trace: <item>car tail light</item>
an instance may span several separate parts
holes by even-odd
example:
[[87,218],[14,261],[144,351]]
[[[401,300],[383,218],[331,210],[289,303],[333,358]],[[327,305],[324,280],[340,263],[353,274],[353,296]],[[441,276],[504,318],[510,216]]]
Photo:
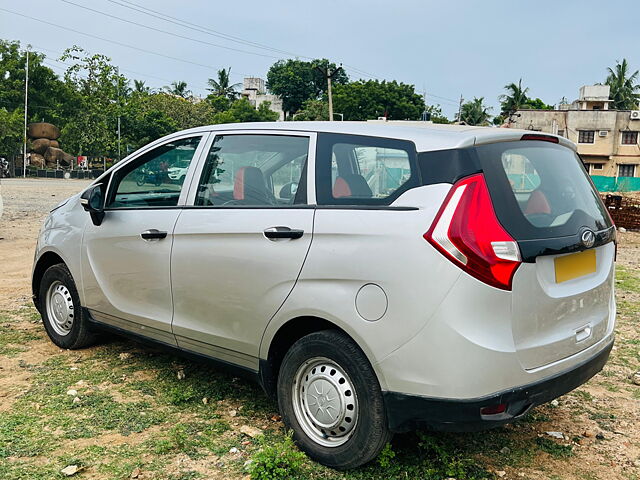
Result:
[[521,140],[530,140],[545,141],[553,143],[559,143],[559,138],[554,136],[549,135],[537,134],[524,134],[521,138]]
[[518,245],[502,226],[497,219],[483,174],[477,174],[460,180],[453,186],[429,230],[424,234],[424,238],[455,264],[476,278],[492,286],[506,290],[511,290],[513,276],[521,261]]

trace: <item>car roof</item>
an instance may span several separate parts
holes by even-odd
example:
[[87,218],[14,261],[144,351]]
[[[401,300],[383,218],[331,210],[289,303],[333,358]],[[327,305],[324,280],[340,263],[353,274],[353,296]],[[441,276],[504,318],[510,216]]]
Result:
[[[520,140],[523,134],[534,134],[539,133],[527,130],[457,125],[435,124],[424,122],[368,122],[316,121],[314,122],[264,122],[220,124],[198,127],[180,132],[176,134],[197,133],[208,131],[229,131],[240,130],[263,131],[319,132],[371,136],[407,140],[414,142],[418,151],[428,151],[461,148],[477,145],[505,141]],[[566,138],[540,132],[541,135],[558,137],[560,144],[570,148],[576,150],[575,144]]]

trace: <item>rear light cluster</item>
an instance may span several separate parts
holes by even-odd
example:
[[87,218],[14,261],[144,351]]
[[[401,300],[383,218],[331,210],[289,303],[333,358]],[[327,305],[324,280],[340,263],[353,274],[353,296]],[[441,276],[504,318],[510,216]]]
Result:
[[511,290],[513,275],[522,261],[517,243],[505,230],[497,219],[483,174],[477,174],[460,180],[453,186],[429,230],[424,234],[424,238],[455,264],[474,277],[492,286],[505,290]]

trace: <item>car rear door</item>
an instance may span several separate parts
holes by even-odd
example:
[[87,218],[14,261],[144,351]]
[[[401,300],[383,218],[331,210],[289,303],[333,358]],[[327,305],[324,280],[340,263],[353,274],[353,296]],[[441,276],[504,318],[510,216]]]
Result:
[[121,328],[170,344],[176,344],[171,329],[173,307],[170,292],[170,256],[173,239],[173,229],[187,195],[186,187],[168,177],[167,170],[177,163],[194,162],[200,154],[202,133],[177,137],[148,150],[112,172],[105,203],[105,216],[100,226],[89,222],[84,232],[82,254],[82,271],[85,305],[97,320]]
[[315,134],[291,132],[233,132],[216,132],[211,140],[197,177],[193,181],[189,199],[190,206],[183,213],[176,223],[171,263],[173,300],[174,304],[173,331],[180,347],[252,369],[257,369],[259,344],[267,324],[293,289],[312,241],[314,209],[307,201],[307,162],[315,150]]
[[590,181],[576,154],[569,148],[541,140],[526,140],[481,146],[477,149],[498,219],[518,243],[523,261],[514,275],[512,289],[512,328],[515,347],[524,369],[535,369],[573,355],[599,342],[613,330],[615,317],[614,280],[615,230],[597,192]]

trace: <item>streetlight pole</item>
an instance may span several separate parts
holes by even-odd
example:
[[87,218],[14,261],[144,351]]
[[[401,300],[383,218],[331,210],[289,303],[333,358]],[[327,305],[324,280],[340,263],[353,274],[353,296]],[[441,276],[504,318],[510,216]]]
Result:
[[27,123],[28,95],[29,69],[29,51],[30,45],[27,45],[26,56],[25,81],[24,119],[24,126],[23,149],[23,178],[26,178],[27,147]]

